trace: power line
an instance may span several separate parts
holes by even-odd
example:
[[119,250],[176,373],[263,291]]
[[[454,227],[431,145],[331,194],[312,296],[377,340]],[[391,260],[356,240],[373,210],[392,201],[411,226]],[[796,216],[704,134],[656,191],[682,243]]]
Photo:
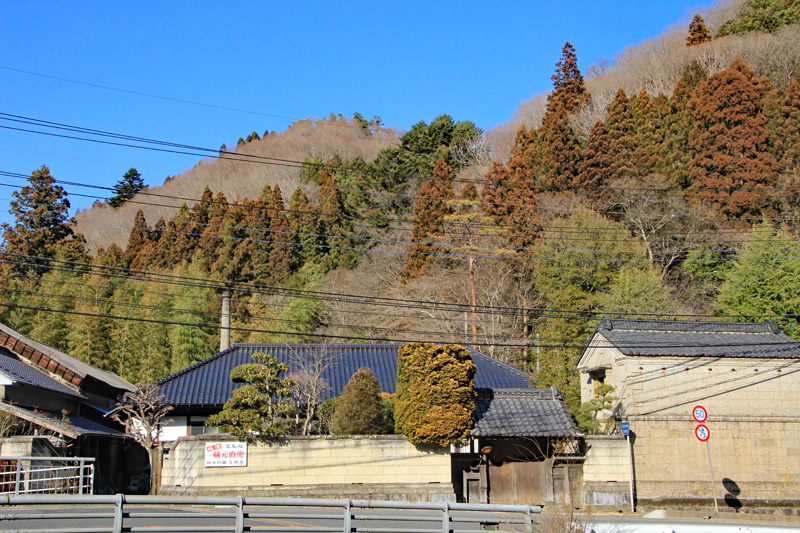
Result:
[[[80,262],[61,260],[38,256],[0,252],[0,256],[23,258],[44,261],[58,265],[72,265],[66,267],[49,265],[44,267],[74,273],[92,274],[138,281],[145,281],[215,290],[229,289],[239,292],[314,299],[334,302],[423,309],[434,309],[444,312],[463,313],[472,309],[471,303],[449,302],[433,300],[423,300],[304,289],[297,289],[257,283],[227,282],[213,279],[156,272]],[[547,318],[586,320],[598,320],[606,311],[602,310],[594,311],[536,307],[504,306],[479,304],[475,307],[478,313],[504,314],[520,316],[527,314]],[[777,315],[773,314],[757,315],[708,315],[665,313],[639,313],[631,312],[621,313],[611,312],[614,316],[643,317],[662,317],[666,315],[672,317],[701,318],[765,318],[794,319],[796,315]],[[43,267],[41,263],[14,261],[7,259],[0,259],[1,262]]]

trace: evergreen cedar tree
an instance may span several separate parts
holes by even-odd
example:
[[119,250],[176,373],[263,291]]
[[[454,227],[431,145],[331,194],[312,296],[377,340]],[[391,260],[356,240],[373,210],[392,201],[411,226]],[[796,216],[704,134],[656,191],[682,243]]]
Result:
[[332,432],[337,435],[369,435],[381,433],[381,427],[382,417],[380,392],[377,378],[370,368],[362,367],[353,374],[336,402],[332,423]]
[[711,35],[705,24],[704,19],[698,14],[695,15],[689,25],[689,33],[686,39],[687,46],[691,46],[700,44],[711,41]]
[[[31,173],[27,185],[12,193],[13,199],[10,203],[9,213],[16,217],[15,225],[3,224],[4,252],[32,256],[55,257],[56,245],[73,234],[68,213],[70,205],[67,195],[63,188],[55,184],[55,180],[45,165]],[[9,270],[19,274],[38,271],[37,267],[31,265],[41,261],[31,258],[26,258],[20,261],[30,265],[16,265],[4,266],[2,270]]]
[[434,444],[442,447],[466,441],[472,428],[476,394],[474,387],[475,366],[467,349],[458,345],[437,345],[429,343],[412,343],[398,349],[397,388],[395,407],[396,432],[405,435],[412,444]]
[[140,173],[134,168],[130,168],[123,176],[123,177],[113,188],[114,196],[109,199],[109,205],[114,208],[118,208],[133,197],[140,191],[145,188],[144,181]]
[[709,203],[725,216],[736,217],[753,214],[758,215],[764,205],[770,189],[775,186],[777,179],[777,163],[768,146],[769,133],[765,126],[765,118],[761,111],[760,98],[755,86],[748,78],[747,71],[751,72],[738,55],[730,68],[715,74],[699,85],[691,101],[694,123],[689,139],[694,155],[689,167],[690,191],[695,201]]
[[578,179],[582,189],[586,192],[593,203],[598,203],[607,197],[608,191],[604,188],[606,184],[616,179],[618,175],[615,159],[610,150],[610,142],[605,125],[602,121],[598,120],[590,131],[589,139],[583,154],[583,159]]
[[206,425],[215,426],[239,439],[251,444],[260,443],[271,443],[283,436],[293,427],[291,397],[294,380],[280,377],[288,368],[288,364],[282,363],[273,357],[262,353],[257,353],[252,356],[256,363],[240,365],[231,370],[230,379],[235,383],[247,384],[234,390],[232,396],[224,405],[222,411],[209,417]]
[[636,168],[634,162],[634,153],[636,145],[635,124],[629,101],[624,90],[619,88],[610,106],[606,119],[606,126],[609,142],[609,149],[614,158],[615,169],[617,177],[623,177],[636,175]]
[[452,212],[448,201],[453,199],[454,195],[453,182],[454,178],[453,169],[441,158],[433,170],[433,176],[424,183],[416,197],[415,202],[411,241],[408,247],[406,257],[407,261],[403,273],[403,278],[408,279],[422,275],[427,265],[432,259],[430,254],[434,252],[433,237],[441,236],[445,217]]

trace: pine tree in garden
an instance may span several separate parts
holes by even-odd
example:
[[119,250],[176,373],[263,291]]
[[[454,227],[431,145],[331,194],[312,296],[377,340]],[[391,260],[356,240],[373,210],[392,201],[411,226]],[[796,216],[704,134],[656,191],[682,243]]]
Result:
[[618,177],[615,161],[610,149],[610,143],[604,123],[598,119],[590,132],[587,145],[583,153],[583,160],[577,180],[576,186],[587,193],[594,203],[607,197],[608,191],[604,188],[606,184]]
[[700,44],[711,41],[711,35],[705,24],[704,19],[698,14],[695,15],[689,25],[689,33],[686,39],[686,45],[691,46]]
[[768,133],[760,106],[760,98],[754,86],[740,70],[728,69],[713,75],[698,87],[692,99],[694,125],[690,135],[690,143],[695,155],[690,164],[691,193],[694,200],[712,205],[724,215],[733,217],[749,214],[758,214],[771,187],[775,185],[777,178],[777,163],[768,149]]
[[435,250],[429,238],[441,234],[444,217],[451,213],[447,201],[454,197],[453,184],[454,175],[451,168],[442,158],[434,169],[433,176],[425,182],[419,191],[415,201],[412,236],[406,256],[407,262],[403,272],[404,277],[415,277],[422,274],[430,258],[429,254]]
[[584,79],[577,65],[577,59],[574,48],[568,41],[562,49],[562,56],[556,64],[556,71],[551,78],[553,82],[553,91],[548,97],[547,111],[562,108],[569,114],[576,112],[590,102],[590,96],[585,87]]
[[609,139],[609,146],[614,158],[618,173],[622,177],[635,174],[636,170],[633,159],[636,146],[635,133],[635,125],[629,102],[624,90],[620,88],[617,92],[606,117],[606,127]]

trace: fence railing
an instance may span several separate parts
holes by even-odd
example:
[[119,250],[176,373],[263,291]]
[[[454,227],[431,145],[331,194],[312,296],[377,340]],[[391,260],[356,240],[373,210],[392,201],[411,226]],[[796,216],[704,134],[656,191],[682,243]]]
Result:
[[99,496],[0,495],[0,530],[12,529],[31,533],[58,532],[101,532],[120,533],[124,531],[192,532],[296,531],[311,532],[450,533],[457,533],[486,530],[531,532],[533,525],[532,514],[541,513],[541,507],[522,505],[510,505],[439,503],[416,503],[389,501],[227,497]]
[[71,457],[67,458],[57,457],[11,457],[1,456],[0,461],[0,494],[92,494],[94,486],[94,458]]

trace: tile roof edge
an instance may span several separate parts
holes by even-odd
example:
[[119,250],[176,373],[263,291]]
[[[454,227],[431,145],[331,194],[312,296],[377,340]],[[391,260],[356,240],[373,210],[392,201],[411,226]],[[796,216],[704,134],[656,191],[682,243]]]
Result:
[[230,352],[241,346],[242,345],[237,343],[227,349],[217,353],[207,358],[197,362],[177,372],[163,378],[155,383],[156,386],[160,386],[189,372],[199,367],[207,364],[226,355]]
[[479,351],[473,348],[464,346],[468,351],[476,353],[485,358],[489,360],[490,362],[499,366],[507,368],[513,371],[528,376],[525,372],[520,370],[489,355]]

